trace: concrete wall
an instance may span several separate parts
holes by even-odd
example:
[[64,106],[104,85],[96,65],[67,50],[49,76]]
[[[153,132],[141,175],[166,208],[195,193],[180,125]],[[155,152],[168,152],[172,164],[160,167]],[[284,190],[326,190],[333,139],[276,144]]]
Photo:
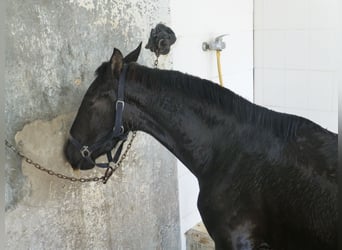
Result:
[[[240,95],[252,101],[253,99],[253,0],[193,0],[189,1],[171,0],[171,24],[178,38],[172,50],[173,58],[173,68],[191,74],[207,79],[211,80],[218,83],[218,73],[216,63],[216,54],[212,51],[202,51],[202,42],[209,41],[222,34],[230,34],[224,38],[227,48],[221,52],[221,61],[224,86],[230,89]],[[185,249],[185,232],[191,228],[201,220],[197,207],[197,199],[199,190],[197,180],[187,168],[179,162],[178,165],[178,175],[181,225],[182,249]]]
[[296,114],[308,118],[337,133],[338,115],[338,87],[339,83],[338,76],[338,47],[337,34],[339,33],[338,20],[339,15],[338,0],[303,0],[299,1],[291,0],[286,1],[274,0],[255,0],[255,102],[281,112]]
[[[104,61],[109,59],[115,45],[125,54],[137,46],[140,41],[146,42],[151,28],[159,22],[169,23],[169,2],[165,0],[145,1],[141,0],[129,1],[84,0],[54,1],[27,0],[29,1],[7,1],[6,44],[6,136],[10,142],[15,143],[14,136],[18,147],[35,160],[47,167],[69,175],[75,175],[64,161],[61,154],[62,145],[73,117],[87,88],[93,79],[95,69]],[[123,169],[106,184],[79,184],[57,179],[21,163],[20,159],[9,151],[6,152],[6,230],[7,238],[6,249],[179,249],[179,220],[176,159],[149,135],[139,133]],[[150,52],[144,50],[140,62],[152,66],[153,58]],[[89,171],[80,175],[100,175],[100,172]]]

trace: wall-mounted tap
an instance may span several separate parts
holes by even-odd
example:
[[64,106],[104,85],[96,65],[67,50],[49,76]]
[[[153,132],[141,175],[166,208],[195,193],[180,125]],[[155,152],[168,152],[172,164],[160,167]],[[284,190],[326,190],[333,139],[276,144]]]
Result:
[[226,48],[226,45],[224,41],[223,42],[223,37],[230,35],[228,34],[224,34],[217,37],[212,41],[208,42],[204,42],[202,43],[202,47],[203,51],[211,50],[212,51],[216,51],[217,64],[219,80],[221,86],[223,86],[223,82],[221,66],[221,61],[220,59],[221,55],[221,51]]
[[217,37],[212,41],[208,42],[204,42],[202,43],[202,47],[203,51],[212,50],[221,51],[226,48],[226,45],[224,41],[223,42],[223,37],[230,35],[228,34],[224,34]]

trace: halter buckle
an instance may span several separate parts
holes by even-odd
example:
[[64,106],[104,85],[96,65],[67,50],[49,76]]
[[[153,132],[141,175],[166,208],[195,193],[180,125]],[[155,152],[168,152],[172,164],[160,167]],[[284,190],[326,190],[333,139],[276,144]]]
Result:
[[121,100],[117,100],[116,103],[116,110],[118,110],[118,105],[121,104],[122,108],[121,110],[123,111],[124,110],[125,102]]
[[80,150],[80,152],[83,158],[89,158],[91,154],[90,150],[89,152],[89,147],[87,146],[83,146]]

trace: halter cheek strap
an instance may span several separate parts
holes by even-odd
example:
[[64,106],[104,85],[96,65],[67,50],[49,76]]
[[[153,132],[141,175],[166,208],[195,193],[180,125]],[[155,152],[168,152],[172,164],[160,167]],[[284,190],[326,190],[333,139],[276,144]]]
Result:
[[124,85],[126,77],[128,65],[126,64],[124,64],[122,72],[120,75],[118,87],[118,96],[116,102],[116,112],[115,123],[113,132],[113,136],[119,135],[123,133],[124,131],[122,124],[122,118],[125,105],[124,98]]
[[[127,133],[124,133],[124,128],[122,124],[123,114],[124,109],[125,105],[124,98],[124,87],[128,65],[124,63],[123,69],[120,75],[119,79],[117,101],[116,99],[115,108],[116,111],[115,116],[115,123],[112,131],[107,135],[103,137],[99,140],[93,144],[89,146],[87,145],[83,145],[77,140],[72,136],[70,134],[70,141],[79,151],[82,157],[92,164],[98,167],[105,168],[109,168],[111,163],[115,164],[118,160],[122,150],[123,144],[127,138]],[[106,147],[111,148],[106,152],[108,163],[96,163],[91,157],[92,153],[97,150],[102,147]],[[114,140],[119,140],[120,144],[114,156],[112,156],[111,151],[114,146]]]

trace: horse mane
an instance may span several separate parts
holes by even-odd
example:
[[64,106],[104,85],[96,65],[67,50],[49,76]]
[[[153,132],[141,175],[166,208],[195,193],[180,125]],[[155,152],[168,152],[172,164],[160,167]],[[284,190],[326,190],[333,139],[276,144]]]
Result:
[[277,112],[252,103],[244,98],[225,88],[218,85],[211,81],[176,71],[168,70],[152,69],[135,63],[131,70],[134,71],[133,78],[142,82],[149,88],[157,90],[162,88],[171,91],[175,89],[179,90],[185,94],[196,98],[202,102],[206,102],[210,105],[214,105],[228,114],[233,114],[239,122],[246,122],[265,129],[270,130],[278,137],[285,139],[289,139],[294,137],[299,129],[305,126],[313,127],[319,130],[324,130],[320,126],[305,118],[289,114]]

